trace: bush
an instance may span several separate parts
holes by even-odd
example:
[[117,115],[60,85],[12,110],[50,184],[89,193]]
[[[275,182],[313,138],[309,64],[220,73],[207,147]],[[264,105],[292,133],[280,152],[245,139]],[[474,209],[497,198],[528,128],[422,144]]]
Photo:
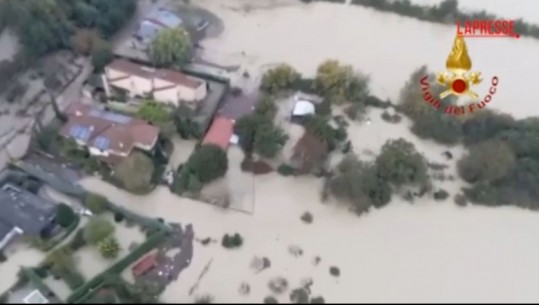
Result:
[[449,193],[446,191],[442,189],[438,190],[439,191],[434,192],[433,196],[435,200],[439,200],[439,201],[447,199],[449,197]]
[[230,236],[227,234],[225,234],[222,240],[222,246],[228,249],[238,248],[242,246],[243,242],[243,238],[237,233],[232,236]]
[[203,184],[210,182],[225,175],[228,169],[228,159],[225,151],[216,145],[210,144],[202,145],[202,146],[190,156],[185,166],[189,172],[193,174]]
[[42,280],[43,279],[47,278],[49,274],[47,269],[44,267],[39,267],[34,269],[35,274],[39,276]]
[[73,224],[77,219],[78,216],[76,215],[71,207],[63,203],[57,204],[56,219],[57,222],[61,227],[66,228]]
[[119,255],[120,248],[119,244],[117,240],[114,236],[109,236],[99,242],[98,245],[100,252],[104,258],[115,258]]
[[194,303],[201,304],[209,304],[213,302],[213,296],[209,295],[204,295],[200,296],[197,296]]
[[278,173],[284,176],[293,176],[297,175],[297,173],[296,169],[286,164],[282,164],[277,168]]
[[340,269],[337,267],[333,266],[329,268],[331,269],[329,270],[331,275],[337,277],[341,276],[340,275]]
[[88,244],[87,243],[84,237],[83,229],[79,229],[75,234],[72,240],[70,241],[69,246],[73,251],[76,251],[81,248]]
[[301,216],[301,220],[306,223],[309,224],[311,224],[313,221],[313,217],[311,213],[307,212],[306,212]]
[[98,194],[92,193],[88,193],[85,199],[85,206],[94,214],[100,214],[104,212],[108,209],[108,202],[107,198]]
[[260,89],[266,92],[273,93],[285,90],[292,89],[297,81],[300,79],[300,75],[296,71],[294,68],[287,64],[281,64],[274,68],[267,71],[263,76],[261,82]]
[[93,47],[91,54],[91,61],[95,71],[102,71],[106,65],[107,65],[115,58],[110,45],[103,42],[101,42]]
[[0,250],[0,263],[6,262],[7,260],[7,258],[2,250]]
[[84,277],[79,273],[75,271],[70,271],[72,272],[62,272],[60,275],[61,277],[72,290],[75,290],[83,285],[84,285],[85,281]]
[[317,297],[311,298],[311,302],[309,303],[314,304],[325,304],[325,299],[321,296]]
[[466,197],[462,194],[456,194],[454,200],[457,205],[461,206],[465,206],[467,205],[467,201]]
[[138,194],[146,193],[151,190],[153,173],[155,169],[152,159],[142,152],[132,152],[129,156],[122,160],[115,169],[114,178],[121,182],[123,187],[128,191]]
[[119,222],[123,221],[125,217],[124,216],[122,213],[117,212],[114,214],[114,218],[115,222],[119,223]]
[[298,288],[293,290],[290,295],[290,300],[292,303],[299,304],[307,304],[309,301],[309,295],[306,289],[302,288]]
[[246,158],[243,162],[242,160],[241,167],[242,171],[253,173],[253,174],[258,175],[265,174],[269,173],[273,171],[273,169],[270,165],[265,162],[260,160],[256,161],[251,160],[253,159]]
[[92,244],[96,244],[113,233],[115,229],[114,225],[106,219],[97,216],[93,216],[86,225],[83,230],[83,235],[86,242]]
[[275,297],[271,296],[268,296],[264,298],[263,303],[268,304],[277,304],[279,303],[277,299]]

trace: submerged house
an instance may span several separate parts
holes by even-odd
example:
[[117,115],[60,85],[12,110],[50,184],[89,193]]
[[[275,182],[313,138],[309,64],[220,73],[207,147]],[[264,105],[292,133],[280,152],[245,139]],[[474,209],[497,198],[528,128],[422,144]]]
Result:
[[19,236],[26,235],[47,238],[51,236],[56,224],[56,203],[38,196],[24,189],[20,188],[8,183],[3,186],[0,190],[0,249],[4,248],[14,239]]
[[66,113],[69,119],[60,130],[60,136],[74,140],[78,145],[87,147],[90,154],[112,167],[120,163],[125,157],[129,156],[134,149],[139,149],[143,151],[149,152],[153,151],[158,141],[160,131],[158,127],[149,124],[143,120],[122,114],[104,110],[79,103],[73,103],[68,106]]
[[157,101],[176,106],[183,104],[193,109],[197,108],[201,102],[205,99],[208,93],[208,85],[204,80],[189,76],[179,71],[168,69],[156,69],[151,67],[140,65],[124,59],[116,59],[106,67],[103,77],[104,88],[108,97],[114,97],[113,89],[125,92],[131,97],[139,97],[152,96]]

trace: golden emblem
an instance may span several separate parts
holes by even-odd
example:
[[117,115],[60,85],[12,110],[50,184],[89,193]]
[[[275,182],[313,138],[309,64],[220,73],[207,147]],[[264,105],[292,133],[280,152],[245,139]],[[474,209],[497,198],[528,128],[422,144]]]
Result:
[[472,63],[468,53],[464,38],[461,36],[457,35],[454,41],[452,49],[447,59],[446,64],[447,72],[437,73],[437,81],[440,85],[449,88],[440,94],[440,98],[442,99],[452,94],[458,96],[467,94],[474,99],[478,98],[478,95],[474,92],[470,90],[470,86],[479,84],[482,80],[480,77],[481,72],[469,72],[472,67]]

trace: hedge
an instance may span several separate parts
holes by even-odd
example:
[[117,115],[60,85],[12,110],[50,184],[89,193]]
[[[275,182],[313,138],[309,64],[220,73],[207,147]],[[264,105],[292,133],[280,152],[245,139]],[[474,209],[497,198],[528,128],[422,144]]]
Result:
[[73,292],[67,299],[67,303],[82,303],[88,300],[88,298],[92,297],[94,292],[101,286],[107,274],[119,274],[126,268],[135,262],[158,245],[164,238],[168,231],[166,230],[161,230],[152,236],[128,255],[95,277]]

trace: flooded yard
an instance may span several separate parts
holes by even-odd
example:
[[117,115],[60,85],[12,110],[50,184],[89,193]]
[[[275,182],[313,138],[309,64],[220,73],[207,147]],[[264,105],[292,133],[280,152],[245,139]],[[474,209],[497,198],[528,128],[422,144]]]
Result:
[[145,234],[140,230],[139,226],[127,226],[125,220],[119,223],[114,222],[113,216],[111,213],[103,216],[115,224],[115,230],[114,235],[118,241],[120,248],[118,256],[113,259],[109,259],[103,258],[99,250],[98,246],[88,245],[80,249],[73,254],[78,263],[77,267],[84,277],[89,280],[105,270],[124,257],[129,253],[129,247],[133,244],[141,244],[146,238]]

